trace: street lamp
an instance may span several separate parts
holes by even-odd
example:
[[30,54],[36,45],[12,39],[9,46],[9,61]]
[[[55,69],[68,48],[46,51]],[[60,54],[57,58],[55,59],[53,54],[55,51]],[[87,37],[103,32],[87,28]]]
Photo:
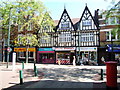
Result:
[[112,42],[113,35],[111,33],[111,61],[113,61],[113,55],[114,57],[113,52],[113,40]]
[[8,37],[7,50],[7,69],[9,64],[9,60],[10,48],[11,50],[10,45],[10,34],[11,22],[11,9],[13,8],[10,8],[9,16],[9,20],[8,31]]

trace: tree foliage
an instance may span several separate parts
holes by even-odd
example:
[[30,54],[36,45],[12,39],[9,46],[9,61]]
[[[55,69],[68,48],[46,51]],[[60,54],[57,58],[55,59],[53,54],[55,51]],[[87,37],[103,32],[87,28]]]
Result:
[[[33,29],[35,32],[39,32],[38,31],[43,29],[41,28],[47,25],[53,26],[53,21],[48,18],[48,14],[46,14],[47,10],[47,9],[42,2],[38,0],[39,1],[31,0],[16,0],[16,1],[14,0],[13,2],[11,1],[7,2],[7,1],[0,2],[0,23],[1,21],[0,25],[2,26],[2,30],[7,34],[9,21],[10,18],[11,24],[12,25],[14,26],[11,28],[11,32],[15,30],[12,28],[17,26],[18,31],[28,30]],[[34,35],[31,37],[27,36],[25,32],[25,34],[23,38],[22,36],[21,39],[23,42],[23,45],[27,45],[28,44],[27,41],[25,41],[23,40],[25,40],[29,40],[25,38],[27,38],[31,39],[30,43],[31,42],[34,40],[36,41],[33,42],[39,43],[35,39],[36,39],[38,38]],[[11,17],[9,17],[9,15],[11,12]],[[32,23],[32,28],[30,26]],[[33,43],[33,45],[37,45],[34,43]],[[17,40],[16,38],[15,40]],[[22,42],[21,40],[20,43],[21,42]],[[31,43],[29,44],[31,45]]]
[[[119,41],[120,39],[120,1],[115,4],[115,1],[117,0],[112,0],[111,3],[112,4],[112,8],[108,9],[110,10],[105,10],[102,14],[106,16],[106,20],[109,18],[116,17],[118,19],[118,23],[117,23],[115,28],[113,28],[112,33],[114,36],[117,32]],[[114,20],[114,22],[115,22],[115,21]]]

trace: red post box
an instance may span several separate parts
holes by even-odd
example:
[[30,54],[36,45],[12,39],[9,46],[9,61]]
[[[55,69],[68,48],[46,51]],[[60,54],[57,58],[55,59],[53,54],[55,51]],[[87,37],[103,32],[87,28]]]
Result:
[[106,68],[106,72],[107,78],[106,81],[107,79],[106,86],[109,88],[117,88],[117,62],[113,61],[109,61],[105,63],[107,67]]

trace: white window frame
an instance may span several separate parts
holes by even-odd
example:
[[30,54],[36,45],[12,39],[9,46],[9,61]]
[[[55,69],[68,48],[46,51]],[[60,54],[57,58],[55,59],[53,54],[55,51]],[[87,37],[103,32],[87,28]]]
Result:
[[91,19],[87,19],[89,20],[83,20],[82,22],[82,26],[91,26],[92,24],[92,23]]
[[[108,31],[106,33],[106,41],[111,41],[111,35],[112,35],[111,31]],[[115,39],[112,39],[112,41],[117,41],[118,39],[118,34],[116,32]],[[109,39],[107,39],[107,33],[109,32]]]
[[83,42],[90,42],[94,41],[94,33],[90,32],[91,33],[81,33],[81,37],[80,41]]
[[71,33],[61,33],[59,36],[59,42],[62,43],[67,42],[71,42],[72,41],[71,37]]
[[51,43],[50,36],[42,36],[40,40],[40,41],[42,44]]

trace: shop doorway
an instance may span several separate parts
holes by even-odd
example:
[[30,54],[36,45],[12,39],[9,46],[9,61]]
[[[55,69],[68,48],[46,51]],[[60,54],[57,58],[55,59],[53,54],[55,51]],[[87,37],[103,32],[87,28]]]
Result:
[[81,52],[80,53],[80,63],[86,65],[97,65],[97,52],[91,51],[83,51]]
[[70,56],[70,63],[73,63],[73,59],[74,53],[71,53]]

